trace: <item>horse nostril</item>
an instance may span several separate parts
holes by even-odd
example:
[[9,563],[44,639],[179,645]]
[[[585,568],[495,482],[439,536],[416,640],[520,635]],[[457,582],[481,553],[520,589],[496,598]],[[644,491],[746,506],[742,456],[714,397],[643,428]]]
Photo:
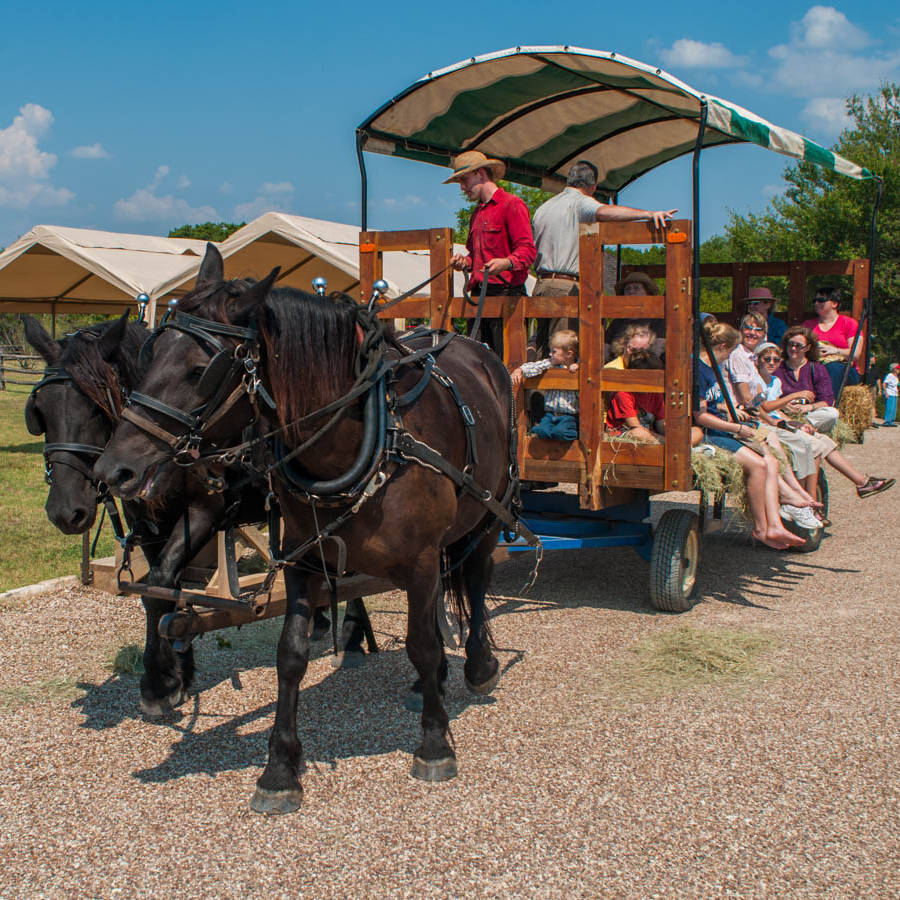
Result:
[[69,524],[73,529],[79,529],[83,528],[89,518],[90,514],[89,510],[83,507],[74,510],[70,517]]

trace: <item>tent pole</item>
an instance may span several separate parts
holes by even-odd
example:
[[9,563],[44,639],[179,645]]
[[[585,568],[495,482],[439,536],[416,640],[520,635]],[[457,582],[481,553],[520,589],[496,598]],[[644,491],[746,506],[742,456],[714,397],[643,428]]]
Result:
[[[621,259],[622,255],[621,248],[621,244],[616,245],[616,284],[621,280]],[[612,205],[618,205],[618,191],[610,197]]]
[[865,345],[866,349],[862,383],[867,384],[871,354],[871,328],[873,316],[873,304],[874,280],[876,261],[877,239],[876,223],[878,211],[883,194],[883,178],[875,176],[877,187],[871,220],[869,250],[869,271],[868,292],[865,307],[867,313],[865,331]]
[[56,302],[52,300],[51,307],[51,336],[55,341],[56,337]]
[[[699,387],[699,363],[701,331],[700,310],[700,189],[699,181],[700,173],[700,156],[707,123],[708,107],[706,100],[701,98],[700,114],[697,139],[693,153],[692,170],[692,219],[693,223],[692,248],[693,253],[692,266],[692,305],[693,327],[692,376],[692,408],[695,412],[700,409]],[[715,358],[711,355],[711,361],[719,380],[721,378]],[[725,400],[729,399],[726,391]]]
[[366,141],[366,134],[358,129],[356,136],[356,144],[358,161],[361,178],[361,231],[367,231],[367,175],[363,152],[363,147]]

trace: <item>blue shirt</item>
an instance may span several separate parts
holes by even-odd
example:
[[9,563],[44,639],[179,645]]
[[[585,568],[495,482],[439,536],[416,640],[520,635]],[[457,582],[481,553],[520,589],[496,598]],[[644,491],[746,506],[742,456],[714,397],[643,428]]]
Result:
[[771,314],[767,320],[767,336],[766,340],[781,345],[785,333],[787,329],[786,323],[781,319]]

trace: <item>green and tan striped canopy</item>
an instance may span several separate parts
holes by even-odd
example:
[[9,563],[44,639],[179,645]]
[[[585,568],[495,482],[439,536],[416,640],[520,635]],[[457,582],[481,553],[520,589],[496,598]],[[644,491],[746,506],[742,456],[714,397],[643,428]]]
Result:
[[558,191],[564,184],[570,165],[584,158],[598,167],[600,192],[614,194],[648,171],[695,148],[702,103],[709,107],[703,146],[749,142],[797,159],[804,159],[856,179],[873,178],[872,173],[800,135],[777,126],[736,105],[698,91],[659,69],[610,52],[567,47],[520,47],[466,60],[421,78],[363,122],[358,129],[366,150],[449,167],[457,153],[474,149],[508,162],[507,178],[518,183]]

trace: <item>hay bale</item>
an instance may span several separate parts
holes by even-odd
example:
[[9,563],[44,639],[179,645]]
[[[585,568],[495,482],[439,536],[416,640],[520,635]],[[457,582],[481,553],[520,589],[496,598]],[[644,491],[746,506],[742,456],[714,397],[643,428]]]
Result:
[[845,387],[841,395],[838,407],[841,418],[855,434],[858,440],[863,431],[872,426],[872,403],[870,389],[864,385],[854,385]]

